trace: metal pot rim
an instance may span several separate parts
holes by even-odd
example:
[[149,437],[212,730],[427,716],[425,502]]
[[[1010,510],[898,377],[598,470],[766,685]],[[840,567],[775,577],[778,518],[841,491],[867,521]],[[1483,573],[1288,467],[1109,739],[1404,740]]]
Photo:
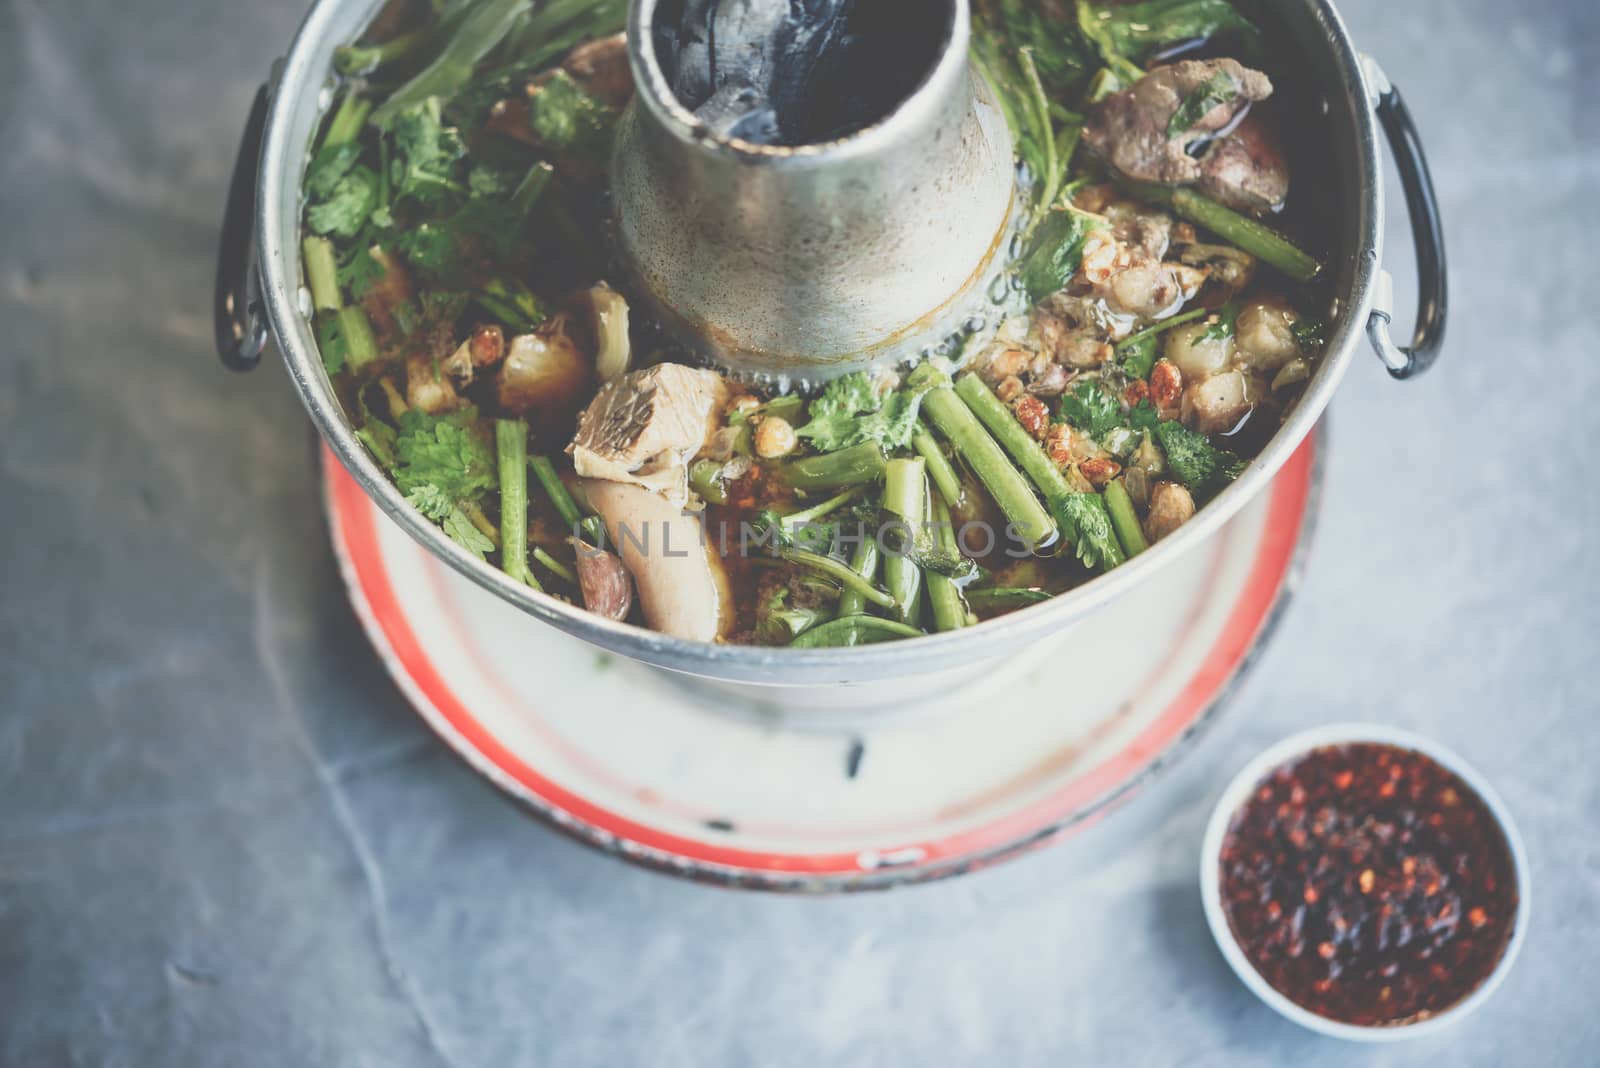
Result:
[[1383,195],[1372,96],[1361,61],[1331,0],[1304,0],[1333,54],[1339,85],[1326,88],[1352,100],[1356,196],[1354,257],[1348,286],[1339,295],[1340,311],[1320,367],[1294,411],[1243,475],[1179,530],[1132,561],[1050,601],[958,631],[899,642],[844,649],[797,650],[688,641],[602,618],[521,584],[462,549],[409,505],[358,441],[323,368],[309,324],[298,255],[299,191],[311,134],[327,100],[328,63],[334,30],[361,24],[380,0],[371,0],[357,13],[347,0],[316,0],[298,31],[275,79],[256,178],[255,235],[263,303],[290,377],[327,445],[381,509],[433,554],[473,582],[538,619],[610,651],[661,668],[729,681],[776,685],[856,682],[896,677],[1024,645],[1072,623],[1141,582],[1216,532],[1271,480],[1317,422],[1353,358],[1373,307],[1380,260]]

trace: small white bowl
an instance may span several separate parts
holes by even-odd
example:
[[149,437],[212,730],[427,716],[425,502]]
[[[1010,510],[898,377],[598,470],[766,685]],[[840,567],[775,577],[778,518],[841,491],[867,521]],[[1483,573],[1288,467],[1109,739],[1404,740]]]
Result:
[[[1222,953],[1243,984],[1283,1016],[1313,1031],[1342,1039],[1367,1042],[1397,1041],[1428,1036],[1465,1018],[1492,995],[1511,968],[1526,937],[1530,898],[1529,867],[1522,840],[1504,803],[1480,773],[1453,752],[1424,737],[1380,724],[1346,723],[1315,728],[1295,734],[1271,746],[1248,763],[1227,786],[1215,806],[1206,829],[1200,858],[1200,883],[1204,909],[1210,929]],[[1512,931],[1498,964],[1476,989],[1447,1010],[1414,1023],[1383,1026],[1363,1026],[1326,1018],[1298,1005],[1270,985],[1247,958],[1231,930],[1221,902],[1220,857],[1223,840],[1232,818],[1259,783],[1275,768],[1316,748],[1355,743],[1375,743],[1413,750],[1431,758],[1467,783],[1481,798],[1501,828],[1508,846],[1517,886],[1518,902]]]

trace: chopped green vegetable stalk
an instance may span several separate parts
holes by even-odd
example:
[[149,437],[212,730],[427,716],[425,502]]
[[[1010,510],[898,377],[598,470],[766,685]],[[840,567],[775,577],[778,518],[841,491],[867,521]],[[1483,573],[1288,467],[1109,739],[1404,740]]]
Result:
[[365,311],[358,305],[344,306],[337,278],[337,268],[333,244],[325,238],[312,236],[305,239],[302,246],[306,278],[312,297],[318,346],[326,368],[332,373],[344,368],[359,371],[377,361],[380,355],[372,328]]
[[559,475],[550,459],[543,455],[535,455],[530,457],[528,462],[543,490],[555,508],[567,530],[597,548],[606,548],[607,541],[604,523],[598,516],[584,513]]
[[957,381],[955,391],[1030,477],[1044,496],[1061,532],[1086,566],[1110,569],[1126,559],[1114,536],[1098,493],[1078,493],[1061,471],[986,384],[974,374],[966,374]]
[[822,455],[804,458],[777,465],[775,469],[778,476],[792,488],[805,492],[830,491],[877,482],[883,476],[886,461],[882,448],[873,441]]
[[1209,310],[1204,307],[1196,307],[1157,323],[1128,337],[1117,345],[1116,353],[1126,374],[1134,378],[1147,378],[1156,361],[1157,339],[1162,332],[1209,314]]
[[1039,444],[1017,420],[1011,411],[977,375],[968,372],[956,380],[955,391],[971,411],[1013,458],[1039,489],[1047,501],[1074,491],[1061,472]]
[[379,359],[380,354],[370,322],[364,310],[358,305],[342,307],[338,313],[339,331],[344,343],[345,362],[350,369],[358,372]]
[[1010,610],[1044,602],[1050,600],[1050,594],[1043,590],[1032,588],[989,588],[966,591],[965,597],[972,610],[981,613],[991,613]]
[[516,218],[525,220],[547,187],[554,173],[554,168],[548,163],[542,161],[534,164],[518,185],[511,197],[510,203],[512,211]]
[[469,10],[470,4],[463,3],[441,16],[436,22],[411,32],[398,35],[380,44],[345,46],[335,49],[333,63],[339,73],[348,77],[369,75],[386,67],[404,62],[411,66],[431,59],[441,48]]
[[868,615],[851,615],[838,618],[811,628],[790,643],[790,648],[818,648],[847,647],[899,638],[923,636],[924,632],[918,628],[889,619]]
[[533,558],[543,566],[569,584],[575,586],[579,583],[575,572],[540,546],[534,546],[531,551]]
[[961,501],[962,491],[960,479],[954,467],[933,435],[925,426],[920,424],[912,436],[912,446],[925,461],[929,477],[949,507],[958,507]]
[[519,419],[496,419],[495,426],[501,510],[500,540],[502,569],[513,579],[539,589],[543,589],[528,569],[527,515],[528,503],[527,485],[528,463],[526,444],[528,427]]
[[1116,535],[1127,557],[1131,559],[1147,549],[1150,545],[1145,537],[1135,511],[1133,502],[1121,479],[1115,479],[1107,485],[1104,492],[1105,503]]
[[893,606],[901,621],[909,623],[914,619],[913,608],[922,579],[921,570],[912,557],[925,538],[926,487],[925,462],[920,457],[913,459],[892,459],[887,464],[882,510],[898,519],[904,527],[906,543],[886,555],[883,564],[885,585],[893,599]]
[[514,278],[493,278],[474,294],[473,300],[515,333],[529,333],[545,320],[546,312],[540,301],[521,281]]
[[[954,580],[947,576],[930,571],[926,576],[927,594],[935,629],[942,632],[961,628],[976,620],[971,619],[960,589]],[[941,497],[935,495],[931,501],[934,546],[940,552],[952,554],[958,552],[955,534],[948,508]]]
[[[869,583],[875,583],[880,555],[876,538],[872,536],[872,532],[864,530],[862,538],[855,548],[850,561],[850,568]],[[838,613],[842,616],[866,612],[866,601],[860,592],[852,587],[847,587],[841,593]]]
[[508,37],[503,54],[514,59],[473,79],[470,89],[493,86],[521,76],[535,74],[578,44],[586,40],[602,38],[625,30],[628,0],[551,0],[544,4]]
[[373,109],[373,103],[352,91],[345,94],[326,129],[320,150],[339,147],[354,140]]
[[1125,562],[1126,556],[1117,540],[1104,498],[1099,493],[1091,491],[1071,494],[1053,499],[1052,507],[1078,559],[1087,567],[1108,571]]
[[[924,408],[933,423],[962,457],[993,498],[1013,529],[1029,548],[1036,549],[1051,544],[1058,536],[1057,527],[1024,478],[954,390],[946,385],[930,391],[924,398]],[[925,363],[913,376],[926,372],[938,374]]]
[[822,575],[837,582],[843,590],[853,590],[860,594],[865,600],[884,608],[891,608],[895,606],[894,598],[855,571],[846,563],[829,556],[797,548],[783,548],[776,554],[786,562]]
[[850,487],[836,495],[806,509],[788,514],[780,518],[782,525],[791,530],[819,521],[856,497],[860,492],[860,487]]
[[332,242],[325,238],[312,236],[304,239],[303,244],[304,269],[314,308],[318,312],[338,312],[343,303],[337,279],[337,259]]
[[549,499],[568,530],[574,532],[579,531],[584,518],[583,514],[548,457],[543,455],[530,456],[528,463],[545,494]]
[[1145,183],[1133,183],[1129,188],[1145,199],[1170,206],[1174,212],[1271,265],[1297,281],[1308,282],[1320,273],[1322,266],[1317,259],[1265,224],[1236,212],[1188,188],[1173,188]]
[[372,122],[381,128],[385,128],[395,116],[430,97],[449,97],[471,81],[476,65],[510,32],[519,17],[530,5],[530,0],[474,0],[461,23],[431,63],[393,93],[387,101],[371,115]]

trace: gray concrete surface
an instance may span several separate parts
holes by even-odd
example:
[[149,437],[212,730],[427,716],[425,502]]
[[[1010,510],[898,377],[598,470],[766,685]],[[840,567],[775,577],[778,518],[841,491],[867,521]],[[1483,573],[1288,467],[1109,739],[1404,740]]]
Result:
[[[347,610],[322,533],[304,414],[271,358],[253,379],[229,376],[210,354],[208,300],[222,191],[249,96],[301,16],[300,0],[0,0],[0,1061],[7,1065],[1060,1065],[1581,1065],[1597,1063],[1600,936],[1600,706],[1592,676],[1600,631],[1594,432],[1600,373],[1595,280],[1588,271],[1600,200],[1596,9],[1589,1],[1347,0],[1352,29],[1404,89],[1424,131],[1448,216],[1454,288],[1448,353],[1432,377],[1403,387],[1362,359],[1337,404],[1326,508],[1303,594],[1235,708],[1182,767],[1113,818],[1064,845],[979,876],[884,896],[819,901],[737,896],[630,869],[537,826],[444,751],[386,681]],[[1491,775],[1522,822],[1536,874],[1535,914],[1525,956],[1495,1001],[1450,1037],[1411,1048],[1350,1049],[1282,1023],[1233,980],[1205,933],[1192,879],[1203,812],[1228,773],[1264,744],[1300,726],[1349,716],[1385,718],[1447,740]],[[1408,234],[1398,212],[1390,221],[1391,263],[1406,289]]]

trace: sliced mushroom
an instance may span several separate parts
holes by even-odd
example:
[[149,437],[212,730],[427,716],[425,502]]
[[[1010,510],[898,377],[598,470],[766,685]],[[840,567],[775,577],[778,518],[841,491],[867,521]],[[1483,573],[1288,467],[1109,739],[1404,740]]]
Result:
[[631,609],[633,602],[633,582],[620,557],[613,553],[588,544],[577,538],[568,538],[575,551],[577,576],[585,607],[591,612],[616,621],[624,620]]
[[580,484],[589,503],[604,519],[610,540],[635,583],[647,626],[668,636],[712,642],[726,635],[732,626],[733,608],[726,573],[697,516],[656,492],[634,484],[586,478]]

